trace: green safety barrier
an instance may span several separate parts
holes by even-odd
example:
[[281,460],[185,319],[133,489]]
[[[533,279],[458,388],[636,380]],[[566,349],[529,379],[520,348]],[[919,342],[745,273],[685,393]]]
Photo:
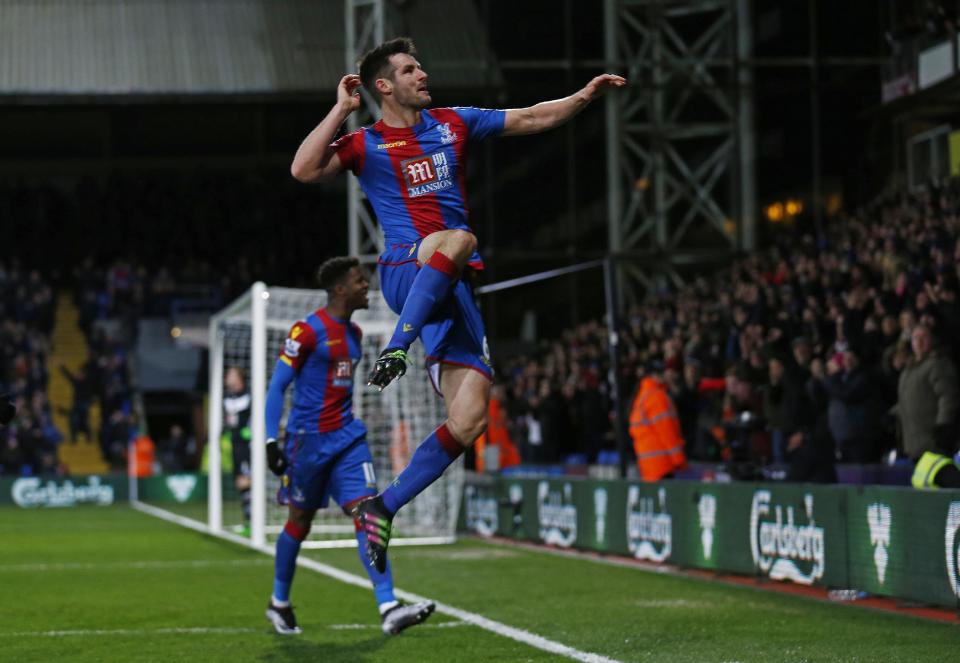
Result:
[[960,491],[917,491],[909,488],[756,483],[715,484],[677,481],[650,484],[573,478],[518,479],[507,477],[473,475],[467,478],[459,529],[487,536],[495,535],[551,545],[626,555],[650,562],[751,575],[766,579],[860,590],[932,604],[960,607]]

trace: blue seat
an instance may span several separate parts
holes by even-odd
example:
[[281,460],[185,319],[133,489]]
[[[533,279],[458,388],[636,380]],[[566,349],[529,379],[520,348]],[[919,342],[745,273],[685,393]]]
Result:
[[619,466],[620,462],[620,455],[618,451],[614,450],[604,450],[599,452],[597,459],[597,464],[602,465],[614,465]]

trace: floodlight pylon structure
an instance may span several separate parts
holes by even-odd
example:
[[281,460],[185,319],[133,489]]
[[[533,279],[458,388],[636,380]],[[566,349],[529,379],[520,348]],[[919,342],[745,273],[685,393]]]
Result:
[[[355,71],[361,55],[384,41],[386,19],[384,0],[344,0],[346,29],[345,72]],[[384,248],[384,240],[371,208],[355,176],[348,172],[347,181],[348,221],[348,245],[349,255],[358,257],[361,263],[375,265]],[[381,119],[379,106],[367,90],[360,87],[361,106],[347,119],[347,130],[352,132],[359,127]]]
[[754,249],[756,221],[752,73],[749,60],[752,48],[749,0],[605,0],[605,58],[610,68],[627,76],[629,86],[606,98],[609,248],[621,260],[622,288],[628,300],[667,281],[678,286],[684,281],[677,267],[727,259],[737,251]]

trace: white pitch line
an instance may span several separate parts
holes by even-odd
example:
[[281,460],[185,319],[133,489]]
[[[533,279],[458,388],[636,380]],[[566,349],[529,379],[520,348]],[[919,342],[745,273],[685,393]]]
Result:
[[0,633],[0,637],[64,637],[87,636],[137,636],[162,634],[181,635],[236,634],[261,632],[265,629],[237,628],[196,627],[198,628],[171,628],[149,629],[120,629],[60,630]]
[[0,573],[7,572],[36,571],[62,571],[112,569],[165,569],[202,568],[218,566],[265,566],[270,564],[269,560],[257,559],[249,560],[163,560],[128,562],[64,562],[9,564],[0,564]]
[[[458,608],[437,602],[436,611],[469,623],[480,628],[536,648],[586,663],[620,663],[619,661],[590,652],[585,652],[522,629],[516,628]],[[222,538],[273,556],[276,550],[270,546],[256,546],[247,539],[226,532],[214,531],[201,522],[171,513],[138,501],[131,501],[131,506],[135,509],[174,523],[218,538]],[[326,564],[301,556],[298,560],[298,565],[304,567],[345,583],[367,589],[372,588],[369,580]],[[414,602],[428,600],[421,596],[401,590],[396,590],[396,596]]]
[[[618,661],[594,653],[584,652],[551,640],[525,630],[513,627],[491,619],[438,602],[436,602],[436,612],[451,616],[478,627],[536,648],[587,663],[619,663]],[[368,589],[372,586],[367,579],[308,558],[299,558],[297,564],[345,583]],[[398,589],[394,591],[398,597],[413,602],[430,600],[422,596]]]
[[[380,630],[382,626],[375,624],[332,624],[325,627],[332,630],[364,630],[373,629]],[[426,628],[450,628],[470,625],[466,622],[460,621],[450,621],[448,622],[439,622],[435,623],[431,622],[421,624],[417,626],[418,630]]]
[[[267,633],[267,626],[262,629],[244,628],[191,627],[173,627],[156,629],[83,629],[40,631],[28,631],[0,633],[0,637],[4,638],[17,637],[75,637],[98,636],[136,636],[169,634],[174,635],[240,634],[253,633]],[[325,627],[332,630],[380,630],[381,626],[377,624],[332,624]],[[468,626],[468,622],[458,621],[429,623],[421,625],[417,628],[448,628]]]

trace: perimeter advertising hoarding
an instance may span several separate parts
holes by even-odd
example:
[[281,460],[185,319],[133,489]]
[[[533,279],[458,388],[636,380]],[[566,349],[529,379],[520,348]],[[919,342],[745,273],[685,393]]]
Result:
[[[0,477],[0,504],[11,504],[24,508],[55,508],[70,507],[87,504],[101,506],[124,503],[128,500],[129,478],[123,475],[94,475],[64,478],[48,477]],[[138,479],[139,499],[152,502],[196,502],[206,500],[206,476],[193,473],[180,473]]]
[[907,488],[883,488],[863,487],[849,489],[847,496],[847,520],[850,556],[850,586],[872,593],[900,597],[917,601],[955,606],[960,605],[960,573],[958,569],[958,547],[960,543],[960,491],[918,491]]
[[653,484],[571,478],[519,479],[507,477],[469,477],[460,528],[484,535],[493,534],[565,548],[577,548],[630,556],[643,561],[737,573],[801,584],[861,589],[869,592],[946,605],[957,605],[960,595],[960,492],[917,492],[909,489],[760,483],[711,484],[676,481]]
[[34,477],[0,478],[0,504],[11,504],[24,508],[56,508],[71,507],[83,504],[106,506],[122,501],[126,501],[128,493],[128,480],[126,476],[93,475],[67,478],[47,477]]
[[[207,476],[195,473],[179,473],[177,474],[161,475],[138,479],[138,497],[141,501],[153,503],[159,502],[174,503],[202,502],[207,500]],[[229,485],[227,481],[232,481],[232,477],[224,476],[224,485]]]

